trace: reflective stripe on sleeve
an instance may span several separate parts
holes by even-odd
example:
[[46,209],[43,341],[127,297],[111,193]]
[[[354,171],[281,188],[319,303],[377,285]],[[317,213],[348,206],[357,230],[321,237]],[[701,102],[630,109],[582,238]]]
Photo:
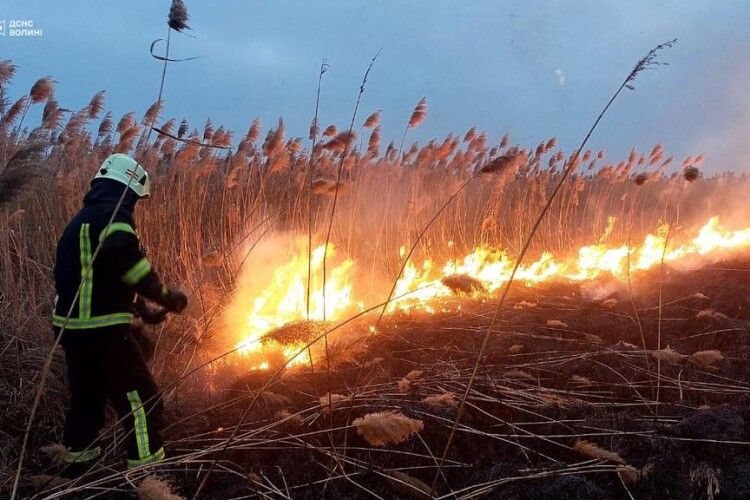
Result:
[[123,274],[121,278],[124,283],[131,286],[136,284],[150,272],[152,268],[150,262],[144,257],[133,266],[129,270]]
[[102,241],[115,232],[120,231],[136,235],[135,231],[130,224],[122,222],[115,222],[106,227],[100,234],[99,241]]

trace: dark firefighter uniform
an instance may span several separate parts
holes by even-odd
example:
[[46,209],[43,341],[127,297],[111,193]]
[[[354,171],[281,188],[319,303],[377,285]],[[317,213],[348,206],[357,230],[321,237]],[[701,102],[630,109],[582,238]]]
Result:
[[[84,206],[67,226],[58,244],[54,272],[57,294],[53,320],[55,336],[64,327],[61,343],[66,355],[71,397],[63,434],[63,443],[69,450],[66,460],[71,475],[77,475],[101,454],[96,438],[104,422],[106,405],[110,401],[124,425],[128,452],[128,468],[160,461],[165,455],[160,431],[163,426],[163,404],[160,394],[131,330],[134,314],[133,305],[136,294],[157,303],[168,311],[179,312],[188,304],[183,293],[165,288],[140,246],[133,218],[133,211],[138,198],[148,194],[147,172],[127,155],[112,155],[102,166],[84,199]],[[107,226],[127,183],[123,179],[123,172],[134,178],[135,189],[128,188],[124,199],[111,224]],[[101,247],[95,258],[94,252],[101,241]]]

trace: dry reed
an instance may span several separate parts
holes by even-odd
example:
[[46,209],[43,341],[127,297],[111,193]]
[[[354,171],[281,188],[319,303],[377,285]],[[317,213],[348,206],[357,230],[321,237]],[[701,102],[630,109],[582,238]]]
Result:
[[594,459],[613,462],[624,465],[626,464],[625,460],[618,454],[600,447],[596,444],[585,440],[578,440],[573,444],[573,449],[581,454]]
[[398,444],[408,439],[413,435],[422,431],[424,427],[423,421],[409,418],[398,412],[380,412],[368,414],[355,420],[351,423],[371,446],[382,447],[392,444]]

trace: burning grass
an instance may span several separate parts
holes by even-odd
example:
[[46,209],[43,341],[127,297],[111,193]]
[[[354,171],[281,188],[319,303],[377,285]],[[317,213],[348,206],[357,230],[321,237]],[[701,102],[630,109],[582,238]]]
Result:
[[[743,484],[738,475],[748,464],[740,443],[747,442],[750,388],[745,379],[750,349],[746,297],[729,302],[735,286],[748,286],[747,261],[727,262],[723,271],[709,269],[670,273],[663,290],[663,341],[672,348],[655,349],[658,293],[652,286],[656,271],[640,279],[634,291],[638,297],[634,304],[623,297],[607,309],[584,297],[576,283],[550,283],[515,290],[481,368],[482,377],[469,398],[459,444],[448,458],[445,473],[454,490],[463,484],[465,494],[479,493],[491,483],[493,491],[511,497],[529,495],[557,498],[562,490],[581,498],[615,498],[627,488],[636,498],[653,497],[658,490],[678,497],[706,484],[690,482],[699,463],[728,472],[720,487],[736,493]],[[316,455],[331,457],[330,439],[336,444],[336,455],[359,484],[384,497],[405,486],[382,480],[394,470],[407,470],[413,480],[429,485],[434,456],[429,453],[445,441],[459,395],[468,379],[486,315],[494,305],[463,297],[461,312],[388,316],[355,361],[341,366],[327,379],[303,368],[287,371],[269,391],[283,390],[292,399],[284,412],[266,420],[260,413],[249,427],[253,434],[232,444],[234,462],[259,464],[275,483],[284,477],[298,495],[315,497],[314,478],[328,477],[333,466],[320,466],[317,472],[302,476],[285,467],[281,453],[267,449],[283,439],[283,456],[303,458],[313,448]],[[693,317],[705,298],[695,297],[698,292],[737,323],[731,333]],[[246,397],[209,414],[209,421],[230,419],[264,384],[255,378]],[[652,356],[664,352],[658,417],[654,389],[657,376]],[[198,428],[184,429],[190,449],[199,454],[206,444]],[[551,313],[568,323],[568,329],[549,329],[546,320]],[[640,335],[633,324],[636,313],[647,336],[646,351],[639,347]],[[308,393],[325,380],[332,393],[315,398]],[[344,492],[334,473],[326,482],[339,493]],[[538,307],[517,309],[511,304],[532,300]],[[283,472],[274,473],[272,464],[281,465]],[[590,343],[584,333],[601,339]],[[708,371],[698,359],[717,369]],[[448,492],[441,482],[437,493]]]

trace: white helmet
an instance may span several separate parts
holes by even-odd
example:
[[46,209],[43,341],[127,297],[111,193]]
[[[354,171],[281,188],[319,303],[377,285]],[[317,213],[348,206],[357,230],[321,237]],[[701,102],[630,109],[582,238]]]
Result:
[[126,185],[137,194],[139,198],[144,198],[150,196],[150,181],[148,173],[136,160],[125,154],[119,153],[109,156],[103,163],[93,179],[103,178],[115,180]]

